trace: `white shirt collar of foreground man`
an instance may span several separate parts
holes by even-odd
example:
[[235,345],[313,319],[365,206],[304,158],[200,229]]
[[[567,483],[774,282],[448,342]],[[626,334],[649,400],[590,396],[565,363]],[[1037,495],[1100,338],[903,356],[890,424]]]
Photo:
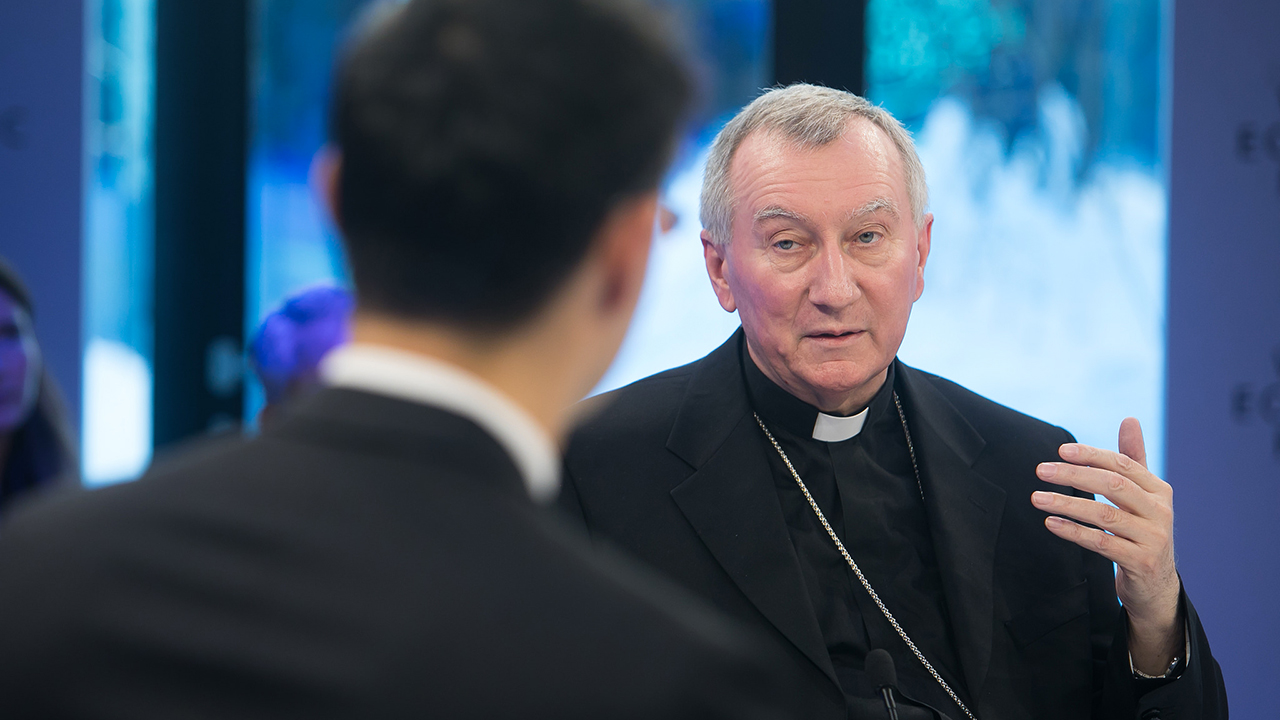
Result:
[[558,495],[560,458],[558,450],[548,435],[525,410],[495,388],[462,368],[414,353],[383,346],[356,343],[335,349],[321,362],[320,375],[326,385],[369,392],[440,408],[471,420],[495,438],[511,456],[520,472],[531,497],[538,502],[551,502]]

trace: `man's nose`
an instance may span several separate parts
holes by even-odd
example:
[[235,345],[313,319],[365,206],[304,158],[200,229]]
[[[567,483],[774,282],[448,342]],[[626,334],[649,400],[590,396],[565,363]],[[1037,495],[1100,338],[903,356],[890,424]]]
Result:
[[813,304],[832,309],[841,309],[853,303],[861,294],[856,278],[856,270],[853,259],[849,257],[836,245],[826,245],[815,259],[809,290],[809,299]]

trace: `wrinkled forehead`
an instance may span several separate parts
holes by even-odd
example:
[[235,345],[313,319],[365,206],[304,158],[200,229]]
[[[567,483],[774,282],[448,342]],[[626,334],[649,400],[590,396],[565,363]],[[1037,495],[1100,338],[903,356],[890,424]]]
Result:
[[811,170],[808,177],[799,169],[804,160],[818,154],[826,154],[842,160],[838,166],[824,169],[840,174],[835,179],[844,179],[851,183],[861,182],[869,174],[882,173],[892,186],[897,203],[903,208],[910,208],[902,157],[887,133],[868,119],[855,116],[849,120],[842,135],[825,143],[817,143],[802,137],[794,137],[777,128],[758,128],[744,138],[733,155],[729,170],[729,178],[735,216],[740,212],[754,213],[759,208],[747,208],[742,204],[744,192],[760,181],[775,176],[786,176],[792,179],[817,179]]

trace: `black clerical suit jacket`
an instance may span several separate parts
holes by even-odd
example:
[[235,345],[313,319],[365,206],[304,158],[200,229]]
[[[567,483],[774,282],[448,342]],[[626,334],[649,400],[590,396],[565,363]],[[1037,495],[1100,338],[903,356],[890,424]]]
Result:
[[[1192,660],[1179,679],[1152,690],[1134,682],[1128,659],[1126,627],[1116,598],[1112,563],[1049,533],[1029,497],[1036,490],[1061,491],[1035,478],[1036,464],[1057,458],[1058,445],[1073,440],[1067,432],[991,402],[955,384],[898,363],[896,372],[922,475],[923,493],[967,698],[979,719],[1227,717],[1222,679],[1192,605],[1183,598],[1190,631]],[[770,631],[777,651],[787,655],[805,675],[811,718],[844,718],[847,708],[809,599],[770,473],[770,447],[752,415],[740,365],[742,330],[702,360],[642,380],[597,400],[603,409],[575,434],[567,452],[562,506],[598,540],[625,548],[739,619]]]
[[256,440],[218,444],[186,453],[134,483],[37,502],[5,518],[0,528],[0,718],[795,718],[779,710],[778,695],[791,695],[782,672],[767,665],[743,633],[680,589],[668,594],[665,581],[601,556],[548,509],[531,502],[513,460],[493,438],[468,420],[431,407],[351,390],[327,390]]

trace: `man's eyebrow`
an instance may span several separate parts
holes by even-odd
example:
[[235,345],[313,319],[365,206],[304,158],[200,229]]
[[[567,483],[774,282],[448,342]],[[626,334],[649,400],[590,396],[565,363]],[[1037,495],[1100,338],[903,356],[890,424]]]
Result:
[[896,203],[891,198],[885,197],[879,197],[870,201],[862,206],[851,211],[848,215],[848,219],[854,219],[874,213],[883,210],[896,219],[899,215]]
[[777,218],[783,218],[802,223],[809,223],[808,217],[802,214],[791,211],[779,206],[768,206],[757,211],[754,216],[753,220],[757,223],[765,220]]

